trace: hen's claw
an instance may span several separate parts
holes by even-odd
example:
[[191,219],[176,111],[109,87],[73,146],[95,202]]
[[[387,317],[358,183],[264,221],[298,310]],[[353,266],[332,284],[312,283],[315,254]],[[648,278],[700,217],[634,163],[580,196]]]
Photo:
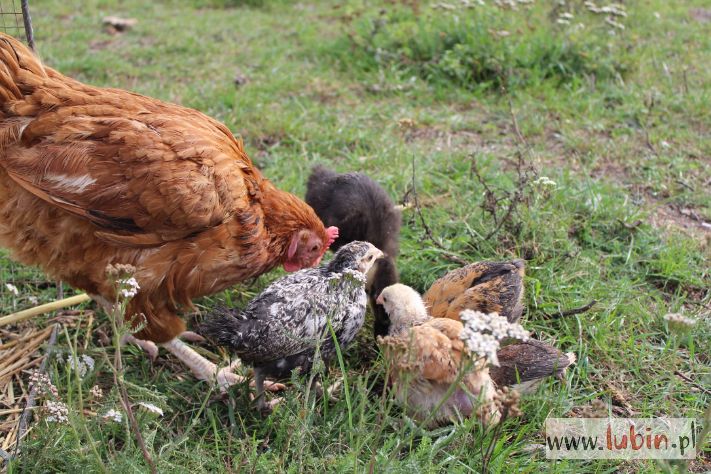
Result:
[[122,337],[121,342],[122,346],[126,344],[131,343],[136,345],[146,352],[149,357],[151,361],[155,361],[158,355],[158,348],[156,344],[152,341],[139,339],[130,334],[127,334]]
[[196,333],[192,331],[183,331],[178,337],[183,340],[194,343],[203,342],[205,342],[205,338],[199,334]]

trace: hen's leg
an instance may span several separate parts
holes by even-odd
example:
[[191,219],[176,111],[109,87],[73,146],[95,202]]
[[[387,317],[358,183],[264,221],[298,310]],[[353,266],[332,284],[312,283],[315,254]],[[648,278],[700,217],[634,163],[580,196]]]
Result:
[[192,372],[199,380],[212,381],[216,380],[221,391],[224,391],[232,385],[245,381],[245,378],[236,374],[231,371],[232,365],[218,370],[216,365],[199,354],[179,339],[176,338],[160,345],[165,348],[190,368]]
[[[208,381],[216,381],[220,390],[224,392],[232,385],[243,382],[245,378],[234,373],[233,370],[240,365],[240,361],[236,360],[226,367],[220,369],[214,364],[199,354],[179,339],[176,338],[160,345],[165,348],[190,368],[192,372],[198,379]],[[267,382],[267,389],[271,391],[277,391],[282,390],[286,387],[282,384]]]

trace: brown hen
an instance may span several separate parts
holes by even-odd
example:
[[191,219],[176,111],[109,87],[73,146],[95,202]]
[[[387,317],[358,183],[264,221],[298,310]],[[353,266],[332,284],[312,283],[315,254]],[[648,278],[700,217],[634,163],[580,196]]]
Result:
[[17,261],[41,267],[47,274],[82,289],[99,301],[114,301],[114,286],[105,276],[106,264],[119,263],[135,265],[140,291],[130,304],[126,316],[145,314],[147,324],[136,336],[163,345],[189,365],[198,377],[206,379],[221,375],[224,383],[237,380],[232,373],[217,372],[215,366],[176,339],[186,327],[177,314],[180,307],[190,307],[192,298],[213,293],[282,265],[288,272],[317,264],[338,230],[326,229],[310,207],[293,195],[278,189],[255,168],[243,148],[226,127],[202,113],[122,90],[90,87],[41,64],[31,51],[12,37],[0,33],[0,245],[9,248]]

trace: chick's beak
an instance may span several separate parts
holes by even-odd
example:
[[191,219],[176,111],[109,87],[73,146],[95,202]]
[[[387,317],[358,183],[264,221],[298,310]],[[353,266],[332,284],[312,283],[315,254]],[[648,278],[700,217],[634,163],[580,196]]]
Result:
[[383,294],[381,293],[376,299],[376,303],[381,305],[385,305],[384,304]]

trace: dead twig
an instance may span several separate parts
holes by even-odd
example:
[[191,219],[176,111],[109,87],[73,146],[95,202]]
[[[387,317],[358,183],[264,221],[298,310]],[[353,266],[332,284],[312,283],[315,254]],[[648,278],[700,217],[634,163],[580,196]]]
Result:
[[574,315],[580,314],[589,311],[597,302],[596,300],[592,300],[592,301],[585,305],[584,306],[567,310],[552,314],[548,313],[543,313],[543,316],[547,318],[552,319]]
[[675,370],[674,373],[676,375],[683,380],[694,387],[698,389],[703,393],[709,395],[711,394],[711,390],[709,390],[704,387],[693,380],[678,370]]
[[85,302],[91,299],[87,294],[81,294],[66,298],[60,296],[58,300],[50,303],[45,304],[32,308],[20,311],[6,316],[0,317],[0,326],[16,323],[33,317],[45,313],[58,310],[66,307],[71,306]]

